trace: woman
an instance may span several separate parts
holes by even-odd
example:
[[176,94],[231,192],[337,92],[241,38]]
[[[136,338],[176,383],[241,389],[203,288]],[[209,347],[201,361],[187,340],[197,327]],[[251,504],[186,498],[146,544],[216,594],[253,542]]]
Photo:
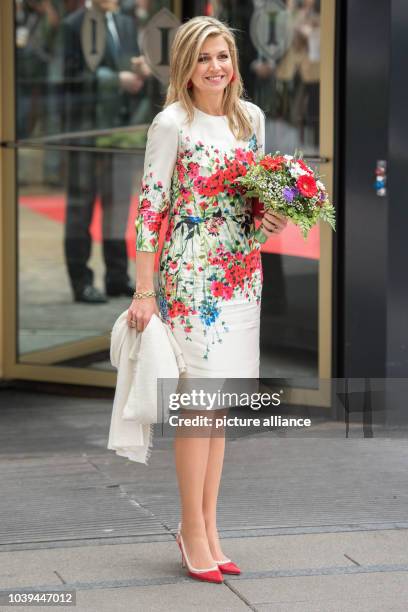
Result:
[[[133,300],[128,312],[128,324],[142,332],[153,313],[159,314],[153,292],[154,255],[158,248],[158,234],[163,217],[169,212],[169,223],[160,260],[159,303],[161,316],[170,326],[183,352],[189,378],[257,378],[259,374],[259,322],[262,276],[259,245],[253,237],[254,228],[251,202],[244,198],[233,182],[264,147],[264,115],[259,107],[240,98],[243,91],[234,36],[227,26],[212,17],[197,17],[180,26],[176,34],[171,51],[170,80],[164,110],[156,115],[148,133],[143,181],[136,227],[137,232],[136,287],[139,296]],[[222,573],[240,573],[240,569],[225,556],[219,540],[216,523],[216,506],[224,456],[225,438],[208,427],[204,436],[181,435],[181,427],[175,438],[175,461],[181,501],[182,518],[177,539],[191,576],[203,580],[222,583]],[[280,233],[287,221],[278,215],[267,213],[263,219],[263,230],[267,236]]]

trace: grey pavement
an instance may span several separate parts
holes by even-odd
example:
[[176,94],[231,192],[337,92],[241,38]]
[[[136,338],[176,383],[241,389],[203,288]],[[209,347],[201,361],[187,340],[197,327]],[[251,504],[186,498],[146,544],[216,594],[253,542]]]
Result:
[[[227,445],[218,516],[224,551],[240,565],[244,573],[237,577],[228,577],[222,585],[203,584],[189,578],[180,565],[179,552],[174,539],[179,513],[171,435],[162,436],[158,427],[148,467],[117,456],[106,448],[112,404],[111,399],[78,398],[5,389],[0,392],[0,598],[12,590],[75,590],[77,611],[228,611],[252,610],[280,612],[347,612],[406,611],[408,598],[408,444],[404,438],[382,436],[364,439],[358,422],[351,425],[351,437],[344,439],[344,424],[327,422],[312,436],[287,438],[279,430],[230,438]],[[0,610],[27,610],[27,606],[0,606]],[[58,609],[62,606],[36,606],[36,609]]]

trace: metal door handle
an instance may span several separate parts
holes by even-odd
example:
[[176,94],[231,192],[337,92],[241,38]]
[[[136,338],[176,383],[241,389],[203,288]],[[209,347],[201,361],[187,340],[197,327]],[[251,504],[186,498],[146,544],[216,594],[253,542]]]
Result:
[[327,157],[315,156],[311,156],[305,155],[303,159],[304,159],[312,163],[316,163],[321,164],[327,163],[333,160],[330,159],[332,158]]

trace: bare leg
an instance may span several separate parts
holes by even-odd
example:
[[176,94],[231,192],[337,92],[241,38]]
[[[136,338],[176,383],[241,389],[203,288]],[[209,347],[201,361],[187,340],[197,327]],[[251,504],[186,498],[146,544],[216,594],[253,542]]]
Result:
[[[203,499],[204,481],[206,473],[211,439],[211,427],[204,428],[178,427],[174,438],[175,460],[182,512],[181,520],[182,524],[181,533],[187,554],[192,565],[199,569],[212,567],[214,563],[209,547],[206,532],[206,528],[203,513]],[[187,416],[195,416],[190,409]]]
[[[216,513],[217,501],[223,466],[225,447],[225,431],[223,427],[217,429],[213,426],[212,434],[210,442],[209,454],[204,484],[203,507],[203,513],[206,527],[206,531],[210,550],[214,560],[220,561],[227,557],[223,552],[220,543],[216,523]],[[225,412],[218,409],[214,415],[221,417],[224,416]]]

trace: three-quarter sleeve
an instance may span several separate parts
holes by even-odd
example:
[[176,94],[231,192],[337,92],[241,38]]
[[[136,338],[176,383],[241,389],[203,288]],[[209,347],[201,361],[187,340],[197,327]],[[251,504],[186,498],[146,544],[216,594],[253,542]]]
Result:
[[178,127],[176,123],[166,112],[162,111],[156,115],[148,130],[144,164],[144,170],[139,197],[138,214],[135,222],[136,232],[136,251],[157,252],[160,228],[169,208],[172,177],[177,158],[178,144]]

